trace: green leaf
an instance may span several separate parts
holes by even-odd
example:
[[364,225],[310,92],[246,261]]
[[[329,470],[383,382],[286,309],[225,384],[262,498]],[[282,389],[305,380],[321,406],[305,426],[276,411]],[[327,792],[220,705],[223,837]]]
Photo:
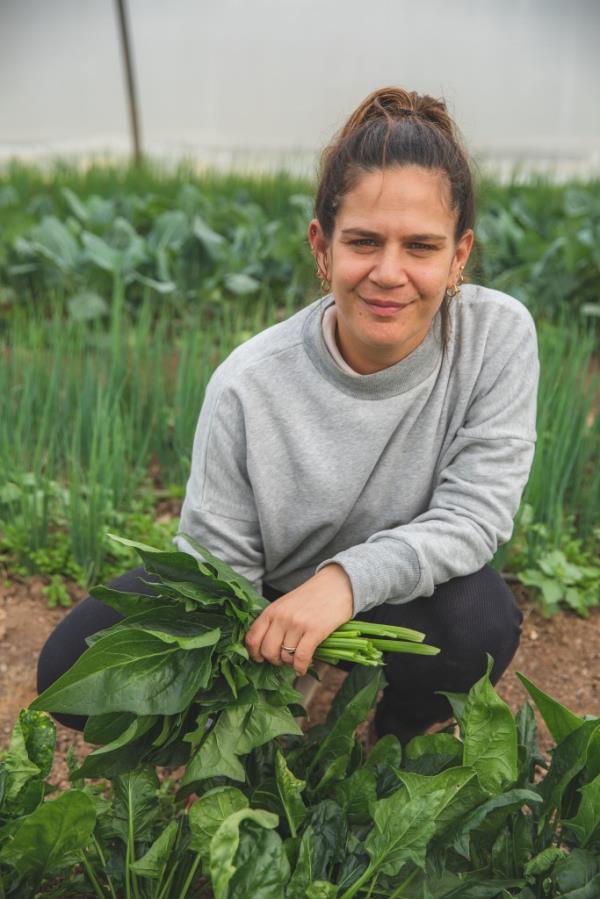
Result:
[[372,746],[364,765],[365,768],[375,769],[379,765],[384,765],[393,768],[399,768],[402,761],[402,747],[400,742],[395,735],[390,734],[382,737]]
[[26,744],[24,721],[20,715],[14,725],[8,750],[3,759],[3,765],[7,773],[6,782],[4,788],[4,795],[7,800],[14,800],[27,782],[32,779],[41,777],[41,768],[30,759]]
[[600,862],[597,857],[582,849],[574,848],[568,856],[556,864],[553,873],[553,878],[556,888],[559,892],[559,899],[586,899],[594,899],[599,895],[600,885]]
[[446,691],[435,691],[437,694],[445,696],[451,704],[453,714],[457,721],[463,734],[464,734],[464,717],[465,707],[468,700],[468,694],[464,693],[457,693]]
[[289,879],[290,867],[281,838],[278,833],[250,821],[245,821],[241,823],[239,844],[235,857],[235,871],[229,883],[228,896],[232,899],[281,899],[285,894],[285,887]]
[[531,696],[556,743],[560,744],[569,734],[581,727],[583,719],[573,713],[557,701],[541,690],[521,673],[517,671],[517,675]]
[[215,556],[205,547],[188,534],[182,533],[181,535],[214,569],[219,580],[224,582],[230,585],[238,597],[250,599],[262,609],[269,605],[268,601],[259,593],[251,582],[224,562]]
[[237,273],[235,274],[227,274],[225,277],[225,284],[228,290],[239,296],[254,293],[260,288],[260,282],[251,276],[243,273]]
[[286,899],[305,899],[307,892],[307,886],[313,882],[314,874],[313,860],[317,847],[317,841],[314,828],[310,824],[305,828],[301,839],[296,862],[294,870],[286,890]]
[[528,782],[532,783],[534,778],[535,770],[535,766],[544,761],[539,748],[537,736],[537,725],[533,709],[528,702],[524,702],[516,716],[515,720],[517,727],[518,739],[519,745],[524,749],[524,757],[520,764],[520,772],[524,775]]
[[398,874],[402,866],[409,861],[424,870],[427,845],[436,830],[436,816],[439,803],[443,801],[446,794],[444,790],[436,791],[407,801],[405,790],[399,790],[389,797],[377,801],[372,807],[372,811],[375,827],[365,841],[365,847],[371,858],[371,864],[373,869],[392,876]]
[[461,765],[464,750],[463,743],[451,734],[437,733],[415,736],[407,745],[404,750],[403,768],[409,771],[426,775],[435,774],[451,766],[457,766]]
[[210,847],[210,873],[215,899],[229,899],[229,884],[236,870],[234,861],[240,841],[240,826],[242,821],[249,820],[254,821],[263,828],[274,829],[278,823],[278,817],[270,812],[258,809],[243,808],[229,815],[219,826],[211,840]]
[[9,844],[3,848],[3,860],[14,866],[21,875],[39,884],[47,877],[79,862],[80,853],[89,841],[95,825],[96,815],[91,799],[82,791],[70,790],[54,800],[46,802],[18,823]]
[[60,190],[71,211],[82,223],[86,223],[89,219],[89,213],[87,208],[77,195],[70,188],[64,187]]
[[177,837],[178,825],[176,821],[172,819],[144,855],[129,865],[130,869],[137,875],[154,879],[160,879],[163,875]]
[[518,776],[518,749],[516,725],[509,707],[496,693],[489,679],[489,675],[493,664],[493,658],[488,654],[488,672],[470,689],[464,711],[464,741],[463,764],[472,766],[477,772],[482,787],[492,794],[497,794],[514,784]]
[[80,291],[68,299],[67,306],[70,320],[79,322],[90,321],[100,318],[109,314],[110,310],[109,306],[105,299],[97,293],[90,291]]
[[177,289],[177,285],[172,280],[159,280],[134,272],[129,279],[129,283],[136,282],[155,291],[161,295],[165,295],[173,293]]
[[540,794],[544,800],[543,812],[538,825],[538,833],[541,833],[553,814],[554,809],[560,809],[564,795],[572,781],[586,765],[588,745],[592,742],[594,736],[600,729],[600,721],[585,721],[578,729],[573,731],[552,750],[552,761],[549,769],[545,777],[538,787]]
[[77,243],[71,232],[60,220],[53,216],[44,216],[39,224],[33,226],[30,233],[30,248],[33,253],[41,256],[55,265],[64,273],[71,274],[76,270],[79,264],[81,252]]
[[502,810],[506,815],[526,804],[532,808],[541,803],[540,795],[529,790],[514,789],[502,794],[494,796],[480,805],[466,817],[456,823],[456,829],[452,845],[456,852],[468,859],[470,858],[470,841],[472,833],[480,828],[487,817],[497,811]]
[[288,767],[281,751],[277,750],[275,756],[275,775],[277,787],[292,836],[296,836],[297,831],[307,812],[306,807],[302,799],[302,793],[307,783],[295,777]]
[[216,645],[221,637],[220,629],[214,625],[213,619],[217,621],[222,620],[222,616],[210,616],[205,613],[191,612],[186,612],[178,606],[172,604],[159,606],[131,615],[111,628],[111,632],[115,633],[117,629],[138,629],[158,638],[163,642],[175,644],[183,649],[189,650]]
[[410,799],[425,799],[431,794],[438,794],[436,813],[436,831],[440,833],[447,829],[457,827],[467,812],[479,804],[486,794],[482,790],[475,771],[469,767],[452,767],[432,776],[403,771],[398,771],[398,778],[404,785]]
[[199,797],[189,809],[188,817],[191,834],[189,848],[208,858],[210,854],[210,842],[220,826],[231,814],[248,807],[248,801],[245,795],[237,788],[230,786],[218,786]]
[[126,731],[135,718],[134,714],[125,712],[127,713],[111,713],[100,715],[92,715],[87,718],[84,730],[84,738],[87,743],[98,745],[110,743]]
[[126,617],[146,611],[162,603],[157,597],[134,593],[123,592],[104,585],[98,585],[93,587],[89,591],[90,595],[108,605]]
[[315,881],[307,887],[306,894],[306,899],[334,899],[338,894],[338,890],[336,886],[328,882],[322,881]]
[[158,793],[159,783],[156,771],[148,765],[126,774],[113,779],[114,797],[111,824],[114,831],[124,842],[128,841],[129,816],[133,819],[135,830],[135,840],[148,839],[159,813]]
[[29,709],[22,709],[19,714],[18,720],[25,742],[26,751],[30,759],[39,769],[40,778],[46,778],[50,773],[53,762],[56,743],[56,727],[53,720],[46,713]]
[[377,799],[377,779],[374,767],[365,766],[356,770],[347,778],[336,784],[335,791],[335,799],[340,806],[351,823],[370,823],[370,807]]
[[[139,763],[143,754],[142,746],[147,742],[140,739],[151,730],[159,720],[158,716],[140,716],[135,718],[123,732],[112,741],[88,754],[79,768],[72,774],[71,779],[76,780],[83,778],[112,777],[118,774],[123,774],[129,771]],[[120,752],[125,747],[131,747],[131,743],[135,745],[134,751]]]
[[581,802],[575,816],[569,819],[563,819],[562,826],[570,830],[581,847],[585,848],[594,836],[600,836],[600,773],[596,778],[578,790],[582,795]]
[[341,779],[346,771],[354,746],[354,731],[358,724],[367,718],[367,714],[375,702],[378,692],[382,685],[383,675],[381,668],[368,668],[356,665],[347,678],[336,696],[325,726],[320,728],[314,728],[315,734],[311,734],[312,742],[318,741],[318,747],[311,755],[311,759],[308,769],[309,774],[318,769],[325,772],[336,762],[338,766],[336,777]]
[[199,750],[189,763],[181,785],[187,786],[212,776],[227,776],[234,780],[244,781],[245,777],[244,770],[238,757],[282,734],[302,734],[302,730],[296,722],[287,708],[270,705],[264,698],[267,694],[262,694],[260,703],[245,705],[228,706],[219,716],[217,721]]
[[345,850],[347,831],[346,821],[341,808],[332,800],[323,800],[310,810],[308,823],[305,827],[300,844],[296,865],[289,884],[285,899],[305,899],[307,886],[313,882],[327,879],[328,873],[335,863],[342,860]]
[[224,237],[212,230],[199,214],[193,217],[192,228],[194,234],[212,259],[219,262],[223,257],[223,251],[226,246],[226,241]]
[[198,691],[207,685],[212,673],[211,659],[213,647],[184,651],[140,630],[117,630],[114,634],[108,633],[85,651],[72,667],[45,690],[31,705],[33,709],[86,715],[92,709],[98,714],[127,711],[140,715],[175,714],[188,706]]
[[537,875],[546,873],[553,867],[557,860],[564,858],[567,851],[556,847],[550,847],[541,851],[535,856],[525,865],[524,872],[527,877],[532,877]]
[[84,231],[81,236],[81,238],[85,251],[85,256],[87,260],[102,269],[114,275],[121,271],[122,259],[122,254],[108,244],[100,237],[90,232]]

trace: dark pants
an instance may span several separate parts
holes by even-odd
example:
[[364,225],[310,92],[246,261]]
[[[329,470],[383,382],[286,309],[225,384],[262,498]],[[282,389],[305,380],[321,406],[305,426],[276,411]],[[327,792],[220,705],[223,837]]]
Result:
[[[523,617],[512,593],[498,573],[487,564],[478,572],[451,580],[437,587],[431,597],[420,597],[408,603],[397,605],[385,603],[357,617],[364,620],[413,628],[426,634],[425,642],[441,648],[439,655],[388,654],[385,658],[385,674],[388,684],[376,709],[375,726],[378,736],[393,732],[404,742],[433,724],[447,719],[453,714],[448,700],[435,691],[466,692],[486,671],[486,651],[495,659],[490,679],[495,684],[507,668],[519,645]],[[38,692],[42,691],[73,665],[86,648],[84,638],[121,620],[122,616],[108,606],[89,596],[69,612],[50,635],[41,652],[38,665]],[[139,576],[151,581],[159,580],[138,566],[110,582],[110,586],[126,591],[153,595],[148,586],[138,580]],[[81,716],[56,714],[56,719],[70,727],[82,730],[86,719]],[[265,584],[262,593],[271,601],[283,594]]]

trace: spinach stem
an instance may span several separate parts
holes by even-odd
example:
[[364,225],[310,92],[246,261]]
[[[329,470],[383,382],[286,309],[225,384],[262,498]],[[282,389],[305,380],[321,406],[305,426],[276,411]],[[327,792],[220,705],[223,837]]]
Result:
[[175,874],[177,870],[177,865],[174,865],[171,870],[167,879],[159,894],[158,895],[158,899],[165,899],[169,894],[170,890]]
[[339,899],[352,899],[369,879],[373,873],[373,867],[371,862],[363,873],[342,895]]
[[371,883],[371,885],[367,894],[366,899],[370,899],[370,897],[371,897],[379,875],[377,874]]
[[402,891],[408,886],[420,869],[417,866],[412,872],[399,886],[387,899],[402,899]]
[[198,853],[195,858],[182,889],[179,895],[178,899],[185,899],[186,896],[201,859],[201,855],[202,854]]
[[352,619],[352,620],[338,627],[334,633],[350,630],[354,631],[358,630],[363,634],[367,634],[375,636],[384,636],[418,642],[422,642],[425,638],[425,634],[422,632],[399,626],[380,624]]
[[129,780],[128,789],[128,835],[126,857],[126,888],[129,899],[130,894],[129,889],[129,877],[131,877],[131,884],[135,899],[140,899],[136,874],[131,870],[131,866],[135,861],[135,837],[132,804],[132,795],[131,780]]
[[99,899],[107,899],[101,887],[96,878],[92,868],[85,854],[85,850],[81,850],[81,855],[82,861],[88,878],[95,892]]
[[95,835],[96,834],[92,834],[92,839],[102,865],[104,873],[107,879],[108,886],[112,897],[112,899],[117,899],[113,884],[111,878],[106,869],[106,860],[101,847]]

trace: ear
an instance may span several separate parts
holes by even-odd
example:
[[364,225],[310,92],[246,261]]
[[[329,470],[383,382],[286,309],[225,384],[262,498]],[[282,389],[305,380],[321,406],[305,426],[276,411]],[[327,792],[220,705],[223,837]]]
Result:
[[472,229],[467,229],[457,243],[449,275],[449,282],[448,287],[452,287],[458,280],[462,270],[466,267],[474,241],[474,233]]
[[315,218],[309,223],[307,233],[309,243],[318,266],[321,270],[323,275],[327,277],[329,270],[329,245],[318,219]]

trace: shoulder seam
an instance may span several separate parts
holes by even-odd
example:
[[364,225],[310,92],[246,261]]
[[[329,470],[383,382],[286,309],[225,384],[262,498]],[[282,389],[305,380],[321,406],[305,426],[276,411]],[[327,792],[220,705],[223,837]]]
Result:
[[221,386],[220,394],[225,387],[229,387],[231,383],[235,381],[235,377],[248,371],[272,359],[277,356],[295,349],[299,346],[303,346],[303,339],[299,340],[289,345],[277,350],[275,350],[257,359],[248,361],[241,366],[234,375],[228,375]]

